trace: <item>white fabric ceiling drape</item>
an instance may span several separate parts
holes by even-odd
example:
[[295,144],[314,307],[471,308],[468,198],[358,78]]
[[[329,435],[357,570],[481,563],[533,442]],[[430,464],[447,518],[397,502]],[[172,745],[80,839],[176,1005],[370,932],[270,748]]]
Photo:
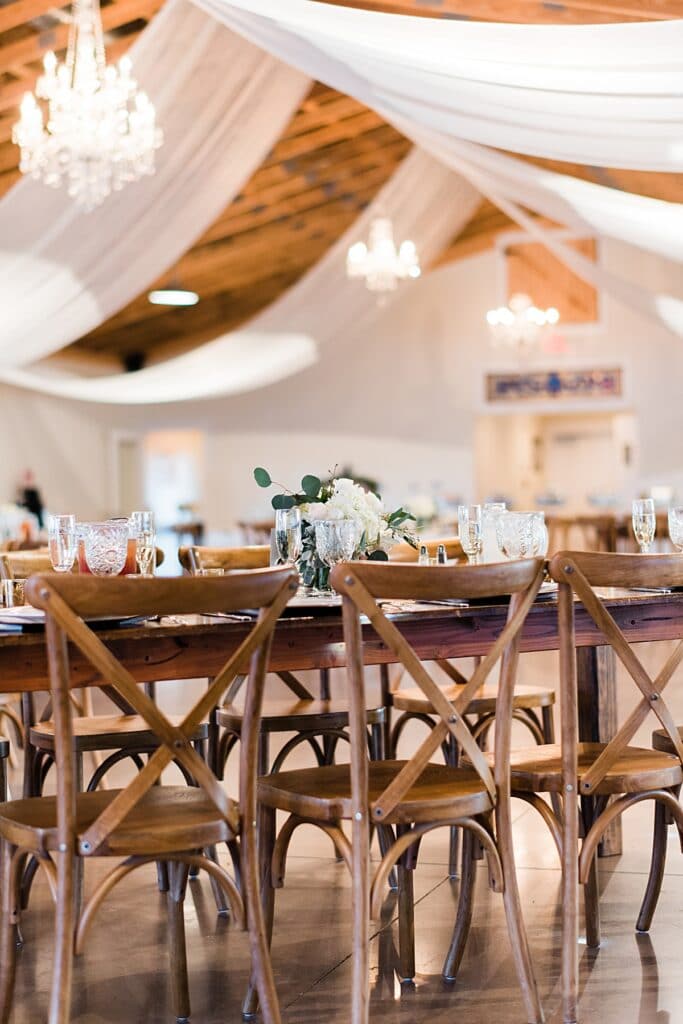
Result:
[[308,78],[230,31],[187,0],[170,0],[131,50],[135,74],[155,104],[166,141],[157,154],[157,173],[112,196],[92,213],[81,213],[63,189],[54,190],[31,180],[23,180],[0,201],[0,366],[23,366],[62,348],[95,328],[139,294],[184,253],[225,208],[273,146],[310,85]]
[[420,18],[339,7],[303,0],[196,0],[202,7],[257,44],[311,75],[355,96],[392,119],[400,118],[443,134],[533,155],[604,166],[683,171],[683,21],[575,26],[502,25]]
[[370,333],[373,319],[378,315],[378,299],[359,281],[345,278],[345,258],[349,245],[365,236],[371,219],[381,213],[392,218],[398,241],[408,237],[415,242],[423,262],[428,264],[466,224],[482,198],[471,184],[423,151],[413,149],[375,199],[330,250],[301,280],[242,330],[232,332],[189,353],[134,373],[87,379],[34,369],[0,370],[0,380],[18,386],[78,400],[128,404],[187,400],[248,391],[302,370],[317,358],[313,338],[319,348],[343,342],[345,335],[362,324]]

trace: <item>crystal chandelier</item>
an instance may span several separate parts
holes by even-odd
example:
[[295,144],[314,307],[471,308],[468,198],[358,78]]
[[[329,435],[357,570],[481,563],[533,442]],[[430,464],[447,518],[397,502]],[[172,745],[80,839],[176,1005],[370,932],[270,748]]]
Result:
[[486,315],[494,344],[502,348],[515,349],[522,352],[527,351],[539,343],[549,327],[559,323],[560,315],[557,309],[553,307],[543,310],[535,306],[528,295],[517,293],[509,299],[509,305],[489,310]]
[[[60,64],[52,51],[44,56],[44,72],[37,81],[35,93],[26,93],[22,101],[20,119],[13,128],[12,139],[21,149],[20,171],[55,188],[66,183],[68,193],[86,211],[96,207],[113,191],[154,171],[155,150],[163,143],[162,131],[156,127],[154,106],[131,76],[132,64],[126,56],[122,58],[117,67],[106,64],[99,0],[75,0],[65,62]],[[46,101],[46,121],[40,99]]]
[[370,225],[368,243],[358,242],[352,245],[348,251],[346,264],[347,276],[351,278],[364,278],[367,288],[372,291],[383,293],[395,290],[399,281],[408,277],[417,278],[421,273],[418,255],[414,243],[409,240],[402,241],[398,251],[394,242],[392,221],[386,217],[374,218]]

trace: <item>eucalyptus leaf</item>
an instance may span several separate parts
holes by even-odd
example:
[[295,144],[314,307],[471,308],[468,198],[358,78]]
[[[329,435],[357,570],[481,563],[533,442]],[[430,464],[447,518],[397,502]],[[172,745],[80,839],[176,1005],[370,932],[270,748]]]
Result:
[[302,489],[307,498],[315,498],[317,497],[322,486],[321,480],[317,476],[311,475],[306,475],[302,478],[301,485]]
[[273,497],[271,502],[273,509],[277,510],[280,509],[291,509],[296,503],[294,497],[290,495],[278,494]]
[[265,488],[269,487],[271,485],[272,481],[271,477],[267,470],[261,467],[256,467],[253,472],[254,478],[258,486]]

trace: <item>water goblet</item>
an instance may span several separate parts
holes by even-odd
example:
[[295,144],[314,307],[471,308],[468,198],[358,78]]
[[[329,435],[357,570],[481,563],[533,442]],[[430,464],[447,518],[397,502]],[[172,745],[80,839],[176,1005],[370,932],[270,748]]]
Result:
[[671,506],[668,511],[668,517],[669,535],[672,543],[678,552],[683,552],[683,506]]
[[115,520],[106,522],[89,524],[84,540],[85,558],[89,571],[95,576],[111,576],[120,574],[125,566],[128,550],[128,520]]
[[321,561],[329,567],[341,562],[352,560],[358,541],[358,528],[355,521],[346,519],[340,520],[327,520],[315,522],[315,530],[316,550]]
[[635,499],[632,504],[632,521],[634,534],[641,553],[647,553],[654,539],[656,528],[656,516],[654,499]]
[[136,547],[136,560],[139,571],[142,576],[153,576],[156,558],[156,538],[154,516],[152,511],[136,511],[131,514],[130,521],[130,533],[134,539]]
[[300,510],[297,506],[286,509],[277,509],[275,517],[275,540],[280,564],[293,565],[297,562],[301,553],[302,545],[302,523]]
[[467,557],[470,564],[477,564],[483,549],[483,517],[481,505],[459,505],[458,510],[458,521],[459,539],[463,550]]
[[[497,525],[497,538],[501,549],[506,558],[514,560],[531,557],[534,550],[534,520],[532,514],[521,512],[506,512],[499,517]],[[538,535],[535,541],[539,542]]]
[[48,541],[50,557],[53,568],[56,572],[71,572],[76,556],[77,544],[76,521],[75,515],[69,514],[48,516]]

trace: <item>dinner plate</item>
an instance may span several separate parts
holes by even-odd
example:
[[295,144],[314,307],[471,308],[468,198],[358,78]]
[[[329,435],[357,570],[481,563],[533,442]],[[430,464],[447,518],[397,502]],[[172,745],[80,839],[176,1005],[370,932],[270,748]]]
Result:
[[[0,630],[4,627],[14,627],[23,631],[42,630],[45,625],[45,611],[29,605],[21,606],[0,609]],[[85,617],[88,624],[99,629],[131,624],[144,621],[146,617],[136,616],[114,617],[96,616],[98,617]]]

